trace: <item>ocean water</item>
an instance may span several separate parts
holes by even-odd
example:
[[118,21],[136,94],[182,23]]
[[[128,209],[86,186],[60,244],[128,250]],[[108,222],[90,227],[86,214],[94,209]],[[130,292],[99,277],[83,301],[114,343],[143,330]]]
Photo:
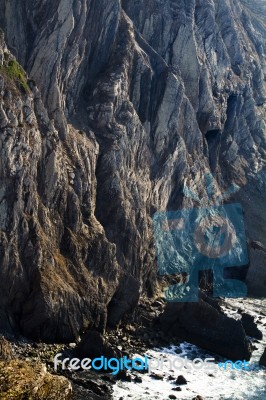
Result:
[[[164,378],[159,380],[151,377],[149,373],[142,374],[134,372],[134,375],[142,378],[142,383],[128,382],[119,382],[114,386],[113,400],[125,399],[144,400],[161,400],[168,399],[171,394],[176,396],[177,399],[191,399],[200,394],[204,399],[227,400],[266,400],[266,368],[260,367],[258,362],[266,346],[266,305],[265,300],[239,299],[237,300],[227,300],[227,305],[226,312],[235,318],[240,318],[236,310],[240,308],[255,316],[258,323],[258,327],[263,333],[263,338],[260,342],[252,340],[257,349],[253,351],[252,357],[250,361],[251,370],[231,370],[230,366],[227,370],[217,368],[214,373],[204,369],[198,370],[187,367],[176,370],[169,370],[169,360],[173,360],[177,357],[186,358],[190,360],[197,358],[204,359],[208,357],[215,358],[216,364],[223,359],[215,354],[207,351],[189,343],[185,342],[178,346],[171,346],[167,348],[161,348],[150,350],[146,353],[151,360],[160,358],[164,358],[163,369],[159,368],[152,371],[160,375]],[[180,385],[182,390],[180,392],[171,390],[177,386],[173,381],[168,379],[171,375],[175,377],[182,374],[186,379],[188,384]]]

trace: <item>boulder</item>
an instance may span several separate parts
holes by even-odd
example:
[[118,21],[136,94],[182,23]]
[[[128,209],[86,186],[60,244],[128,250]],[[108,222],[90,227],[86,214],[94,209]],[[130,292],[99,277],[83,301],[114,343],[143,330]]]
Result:
[[156,373],[151,373],[150,376],[151,377],[156,380],[163,380],[164,379],[163,375]]
[[126,370],[122,370],[114,377],[118,380],[124,381],[127,382],[132,382],[132,378],[128,373]]
[[175,379],[171,374],[168,378],[168,380],[175,380]]
[[243,315],[242,313],[242,324],[247,335],[260,340],[263,336],[261,331],[258,329],[256,324],[254,320],[254,317],[248,314],[244,313]]
[[103,355],[104,343],[104,341],[102,335],[97,331],[90,331],[84,335],[79,343],[76,348],[76,352],[80,357],[84,358],[88,358],[88,357],[92,359]]
[[178,385],[182,385],[187,384],[187,382],[186,378],[182,375],[180,375],[176,380],[176,384]]
[[114,349],[109,345],[105,342],[101,334],[97,331],[90,331],[84,335],[79,343],[76,348],[75,351],[80,358],[91,358],[91,359],[103,356],[109,358],[115,357],[120,358],[122,354],[118,349]]
[[176,302],[168,303],[164,311],[160,317],[159,321],[162,330],[169,333],[175,338],[185,340],[226,357],[232,360],[244,359],[249,361],[251,354],[251,346],[247,338],[241,322],[227,316],[220,312],[209,304],[200,298],[198,303],[178,303]]

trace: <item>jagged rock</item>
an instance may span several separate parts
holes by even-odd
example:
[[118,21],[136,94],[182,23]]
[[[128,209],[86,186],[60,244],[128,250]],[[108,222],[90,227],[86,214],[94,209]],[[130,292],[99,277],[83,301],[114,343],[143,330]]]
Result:
[[263,354],[262,355],[260,359],[259,364],[266,367],[266,349],[265,349]]
[[247,335],[260,340],[263,336],[261,331],[258,329],[256,324],[254,321],[254,317],[248,314],[244,313],[242,315],[242,319],[241,321],[245,331]]
[[119,373],[115,375],[117,376],[115,376],[117,380],[125,381],[126,382],[130,382],[132,381],[132,377],[129,375],[127,371],[123,370],[122,370],[118,372]]
[[78,344],[75,349],[75,353],[76,352],[80,358],[91,358],[91,359],[103,356],[109,358],[114,358],[112,357],[121,358],[121,352],[117,349],[113,349],[109,344],[105,342],[102,336],[99,332],[95,331],[90,331],[83,336]]
[[157,307],[162,307],[163,304],[161,302],[157,301],[156,301],[152,303],[152,307],[159,308]]
[[142,383],[143,381],[141,377],[136,376],[134,379],[134,382],[137,383]]
[[0,104],[0,128],[8,127],[7,126],[9,121],[5,112],[3,108],[2,104]]
[[61,399],[64,400],[70,399],[72,391],[72,387],[69,381],[65,377],[59,376],[54,376],[47,372],[45,365],[41,364],[28,363],[20,360],[13,360],[7,363],[0,361],[0,384],[1,400],[11,400],[16,399],[20,400],[24,399],[55,400]]
[[103,355],[104,343],[103,337],[101,336],[99,332],[95,331],[90,331],[81,339],[80,343],[76,346],[76,351],[79,356],[83,358],[87,357],[91,358],[95,358]]
[[176,391],[181,392],[182,390],[182,388],[180,387],[176,387],[171,389],[174,391]]
[[[1,258],[1,280],[0,329],[11,332],[19,330],[24,334],[35,339],[42,338],[47,341],[59,340],[68,343],[77,339],[80,330],[85,328],[89,325],[103,331],[107,318],[106,304],[110,301],[117,287],[119,270],[115,257],[115,247],[108,242],[101,226],[95,219],[94,212],[96,193],[95,172],[98,147],[94,138],[82,138],[73,127],[69,132],[68,141],[63,145],[59,142],[58,133],[49,118],[37,90],[23,95],[20,88],[3,73],[6,90],[0,96],[2,116],[6,122],[5,115],[13,116],[6,126],[2,126],[0,141],[2,146],[0,176],[1,184],[0,209],[1,243],[0,248]],[[75,174],[75,188],[70,187],[67,171],[70,164],[80,171]],[[12,59],[10,53],[6,53],[4,68]],[[16,117],[20,125],[13,124]],[[9,234],[14,238],[8,240]],[[21,245],[24,250],[20,253]]]
[[249,360],[251,355],[251,346],[247,339],[241,322],[227,316],[218,311],[210,305],[200,299],[198,303],[169,303],[166,307],[164,312],[160,317],[160,328],[169,333],[174,337],[179,339],[183,339],[207,349],[233,360],[244,359]]
[[0,338],[0,360],[9,361],[14,357],[13,350],[11,345],[2,335]]
[[177,385],[182,385],[187,384],[187,382],[186,378],[182,375],[181,375],[179,376],[178,376],[175,382]]
[[164,378],[162,374],[156,373],[151,373],[150,376],[151,377],[156,380],[163,380]]

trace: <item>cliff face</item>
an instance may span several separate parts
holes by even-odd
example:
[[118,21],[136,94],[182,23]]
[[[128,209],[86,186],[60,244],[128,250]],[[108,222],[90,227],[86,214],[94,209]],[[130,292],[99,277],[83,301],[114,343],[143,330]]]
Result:
[[240,200],[245,207],[249,242],[261,242],[259,248],[251,246],[251,264],[248,275],[251,290],[265,293],[266,273],[257,261],[264,265],[266,244],[265,239],[265,163],[265,34],[266,26],[263,2],[223,0],[150,1],[86,0],[27,1],[21,2],[0,0],[0,26],[3,30],[8,48],[32,78],[27,84],[9,71],[12,58],[1,37],[0,52],[0,66],[1,212],[0,327],[10,330],[18,329],[25,334],[48,340],[72,341],[87,326],[103,330],[108,318],[111,325],[115,324],[125,312],[133,308],[141,292],[153,293],[156,279],[156,267],[151,218],[155,211],[193,206],[193,201],[181,195],[185,184],[202,197],[205,192],[204,174],[211,171],[216,176],[216,194],[235,183],[242,187],[232,200]]

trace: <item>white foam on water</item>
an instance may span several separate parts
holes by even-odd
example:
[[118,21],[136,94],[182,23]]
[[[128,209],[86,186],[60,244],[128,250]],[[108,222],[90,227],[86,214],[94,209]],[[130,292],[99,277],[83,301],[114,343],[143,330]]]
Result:
[[[128,382],[123,382],[119,381],[114,387],[113,400],[123,399],[144,400],[163,400],[168,399],[170,394],[175,395],[177,399],[191,399],[197,395],[201,395],[206,400],[210,399],[214,400],[266,400],[266,369],[259,366],[258,361],[265,347],[266,331],[266,317],[263,316],[258,327],[263,330],[264,336],[262,341],[254,343],[258,349],[253,354],[249,364],[253,367],[251,371],[243,370],[231,370],[230,367],[226,370],[218,369],[213,372],[207,371],[204,369],[196,370],[189,367],[176,370],[169,370],[169,362],[166,361],[163,369],[154,369],[153,372],[163,376],[163,380],[158,380],[151,377],[149,373],[142,374],[134,372],[134,376],[138,376],[142,378],[142,383]],[[186,357],[190,360],[197,358],[204,359],[208,357],[215,358],[216,365],[222,359],[213,353],[208,352],[194,345],[185,342],[178,346],[171,346],[167,348],[156,349],[150,350],[146,353],[151,360],[157,359],[163,357],[173,360],[177,357]],[[183,385],[179,385],[167,378],[171,375],[176,378],[179,375],[183,375],[187,379],[187,384]],[[256,302],[249,305],[244,301],[250,313],[256,316]],[[243,301],[239,300],[239,304],[234,300],[234,306],[241,306],[243,309]],[[171,390],[177,386],[181,386],[182,392]],[[231,316],[239,317],[233,310]],[[134,355],[137,357],[145,355]]]

